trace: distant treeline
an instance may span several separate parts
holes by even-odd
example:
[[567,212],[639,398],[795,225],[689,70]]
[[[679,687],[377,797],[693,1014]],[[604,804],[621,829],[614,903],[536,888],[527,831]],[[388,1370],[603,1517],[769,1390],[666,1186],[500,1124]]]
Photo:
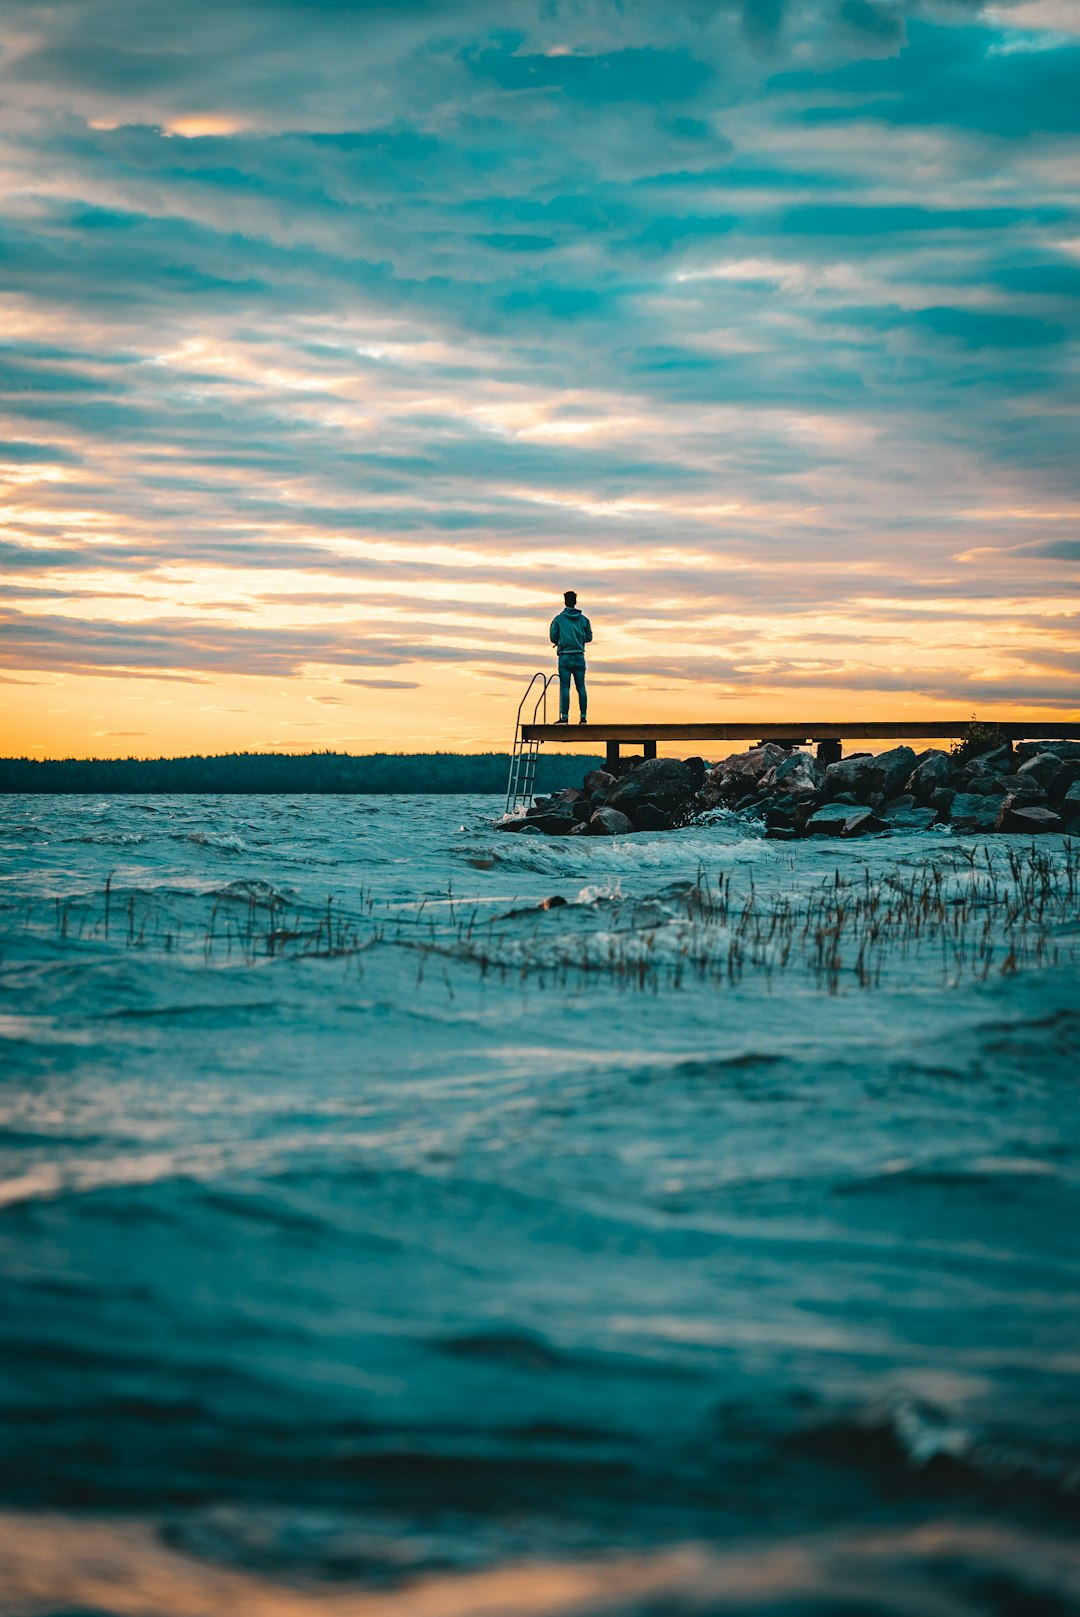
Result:
[[[0,794],[29,793],[97,794],[122,793],[214,794],[218,793],[411,794],[497,793],[506,790],[509,761],[508,754],[376,754],[361,756],[322,752],[300,755],[250,753],[151,759],[0,759]],[[603,762],[595,756],[540,753],[535,788],[542,793],[580,782],[581,775]]]

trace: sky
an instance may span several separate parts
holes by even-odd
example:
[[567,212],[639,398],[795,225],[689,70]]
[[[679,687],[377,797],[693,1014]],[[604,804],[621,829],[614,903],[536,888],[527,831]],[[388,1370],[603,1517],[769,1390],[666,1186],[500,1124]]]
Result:
[[250,749],[477,750],[508,745],[520,687],[551,660],[546,626],[570,586],[593,621],[591,716],[597,719],[746,719],[1076,715],[1080,662],[1078,298],[1080,294],[1080,0],[620,0],[49,0],[2,0],[0,41],[0,752],[33,756],[142,756]]

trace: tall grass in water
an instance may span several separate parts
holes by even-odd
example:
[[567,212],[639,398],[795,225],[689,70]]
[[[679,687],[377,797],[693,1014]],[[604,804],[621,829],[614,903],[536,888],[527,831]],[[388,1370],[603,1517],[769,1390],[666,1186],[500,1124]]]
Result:
[[[1080,958],[1080,843],[954,847],[909,868],[846,875],[838,868],[823,880],[780,888],[727,872],[712,880],[705,871],[656,895],[635,899],[614,896],[549,910],[533,905],[484,914],[447,894],[441,902],[401,905],[363,892],[349,907],[330,895],[322,905],[303,904],[262,883],[236,883],[214,896],[208,916],[205,899],[188,899],[185,919],[177,896],[118,890],[110,878],[100,898],[55,901],[55,936],[70,944],[113,938],[129,949],[197,952],[207,967],[301,959],[341,959],[362,965],[364,956],[379,947],[407,952],[416,959],[418,982],[429,963],[457,963],[488,979],[574,986],[601,982],[642,992],[676,991],[691,984],[735,985],[753,976],[764,984],[800,978],[833,995],[843,988],[874,989],[905,962],[949,986],[1072,962]],[[37,930],[41,919],[31,906],[23,923]]]

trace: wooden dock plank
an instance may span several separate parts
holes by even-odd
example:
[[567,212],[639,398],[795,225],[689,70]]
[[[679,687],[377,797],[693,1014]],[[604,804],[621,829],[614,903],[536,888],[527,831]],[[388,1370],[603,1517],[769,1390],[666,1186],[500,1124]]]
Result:
[[[804,744],[829,740],[953,739],[963,736],[974,721],[969,717],[959,719],[826,721],[664,723],[624,722],[559,725],[523,724],[522,739],[578,746],[583,742],[614,742],[638,745],[679,741],[750,741],[779,740]],[[986,719],[975,722],[995,725],[1005,739],[1014,740],[1080,739],[1080,720],[1036,721]]]

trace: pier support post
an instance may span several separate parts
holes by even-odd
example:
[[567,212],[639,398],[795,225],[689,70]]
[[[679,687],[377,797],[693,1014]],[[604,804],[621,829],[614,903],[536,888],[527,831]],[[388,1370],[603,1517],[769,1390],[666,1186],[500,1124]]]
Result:
[[620,761],[620,742],[608,740],[606,744],[606,767],[608,772],[617,775]]
[[842,741],[837,739],[828,739],[817,742],[817,760],[824,767],[841,760],[843,751]]
[[657,755],[657,744],[655,740],[644,740],[642,744],[643,746],[643,759],[648,760],[655,759]]

